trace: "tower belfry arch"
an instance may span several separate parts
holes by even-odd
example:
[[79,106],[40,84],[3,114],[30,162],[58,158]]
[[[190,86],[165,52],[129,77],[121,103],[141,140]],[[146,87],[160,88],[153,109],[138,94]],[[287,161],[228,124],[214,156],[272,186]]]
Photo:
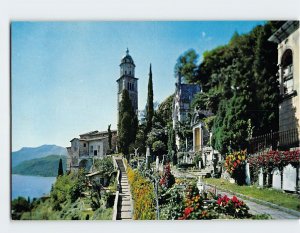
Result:
[[129,52],[128,48],[127,48],[125,56],[122,57],[120,65],[120,76],[117,80],[118,86],[118,111],[119,113],[120,103],[122,99],[122,92],[125,88],[128,91],[130,99],[132,103],[133,110],[137,113],[138,107],[138,78],[135,77],[135,64]]

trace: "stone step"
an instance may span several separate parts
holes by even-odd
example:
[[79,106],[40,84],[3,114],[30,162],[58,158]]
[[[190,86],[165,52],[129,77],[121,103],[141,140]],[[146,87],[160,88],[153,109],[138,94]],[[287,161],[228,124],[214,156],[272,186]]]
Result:
[[129,205],[122,205],[120,209],[122,213],[123,212],[131,212],[131,206]]

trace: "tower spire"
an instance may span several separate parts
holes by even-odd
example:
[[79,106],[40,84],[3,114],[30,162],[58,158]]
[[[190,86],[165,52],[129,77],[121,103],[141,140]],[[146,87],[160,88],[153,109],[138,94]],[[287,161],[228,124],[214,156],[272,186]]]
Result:
[[126,55],[129,55],[129,51],[127,46],[126,53]]
[[152,66],[150,62],[150,67],[149,76],[152,76]]

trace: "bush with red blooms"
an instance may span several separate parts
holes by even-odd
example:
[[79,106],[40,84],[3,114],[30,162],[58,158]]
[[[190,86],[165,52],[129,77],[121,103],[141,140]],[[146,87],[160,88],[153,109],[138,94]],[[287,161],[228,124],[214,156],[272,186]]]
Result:
[[172,176],[170,165],[170,163],[169,163],[167,164],[166,164],[164,169],[164,173],[159,183],[160,183],[161,187],[166,188],[167,188],[167,189],[172,187],[175,182],[175,178],[173,174]]
[[185,203],[185,207],[182,214],[178,219],[181,220],[211,219],[215,219],[226,216],[231,216],[234,218],[247,218],[252,216],[248,212],[249,208],[244,202],[239,200],[236,196],[229,198],[226,195],[222,197],[220,194],[217,198],[210,193],[204,193],[200,194],[196,186],[194,185],[189,185],[186,190]]
[[227,215],[233,216],[235,218],[245,218],[250,217],[249,211],[249,207],[242,201],[238,200],[239,199],[235,196],[234,195],[231,199],[225,195],[223,197],[220,195],[216,203],[215,210],[219,213],[223,213]]
[[212,206],[205,206],[204,203],[204,195],[200,196],[198,188],[195,185],[189,184],[186,190],[185,203],[185,207],[182,216],[177,219],[180,220],[187,220],[206,219],[210,219],[217,218],[217,215],[213,210]]
[[294,151],[270,151],[265,154],[259,155],[260,156],[255,156],[248,158],[248,163],[249,161],[250,168],[255,169],[263,168],[264,171],[272,170],[273,168],[277,167],[280,169],[289,164],[290,164],[295,167],[299,166],[300,156],[300,150],[296,150]]

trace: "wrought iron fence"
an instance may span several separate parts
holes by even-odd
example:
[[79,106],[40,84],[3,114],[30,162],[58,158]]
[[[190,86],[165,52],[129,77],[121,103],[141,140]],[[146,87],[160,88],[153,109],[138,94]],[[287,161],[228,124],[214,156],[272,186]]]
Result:
[[299,138],[300,134],[298,128],[288,130],[284,131],[273,132],[256,137],[252,138],[249,140],[248,149],[248,153],[253,154],[257,154],[262,153],[266,151],[273,150],[288,150],[291,148],[299,147]]

